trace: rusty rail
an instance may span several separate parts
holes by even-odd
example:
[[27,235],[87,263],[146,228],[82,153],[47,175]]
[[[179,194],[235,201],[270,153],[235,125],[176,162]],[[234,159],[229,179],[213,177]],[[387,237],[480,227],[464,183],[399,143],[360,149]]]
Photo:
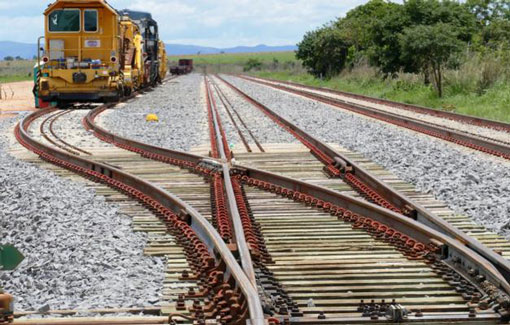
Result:
[[[391,209],[395,212],[401,212],[423,224],[441,232],[459,241],[493,263],[509,282],[510,280],[510,262],[501,256],[485,246],[475,239],[467,235],[431,212],[421,205],[407,197],[383,182],[366,170],[344,155],[336,151],[326,144],[314,137],[310,135],[292,123],[280,116],[266,106],[257,101],[224,79],[217,77],[231,87],[238,93],[254,105],[305,140],[329,157],[329,161],[333,161],[341,164],[337,165],[344,174],[350,174],[359,179],[364,184],[360,186],[367,186],[375,192],[395,206],[399,210]],[[389,208],[383,204],[378,205]]]
[[[444,263],[467,279],[482,292],[487,293],[492,291],[489,287],[496,288],[500,293],[492,296],[493,302],[502,297],[510,303],[510,284],[492,263],[462,243],[431,228],[415,220],[365,201],[313,184],[253,168],[238,166],[233,169],[234,176],[247,185],[285,197],[305,204],[314,208],[322,210],[354,224],[355,228],[365,230],[375,237],[392,243],[407,256],[412,259],[418,258],[429,259],[426,263],[431,264],[434,260]],[[508,317],[507,313],[510,309],[509,305],[502,317]]]
[[[144,180],[106,164],[70,154],[61,150],[44,144],[31,137],[27,132],[31,123],[41,116],[55,111],[54,108],[35,112],[26,117],[16,126],[15,133],[16,137],[21,144],[38,155],[43,159],[77,173],[121,190],[127,194],[138,199],[163,215],[165,224],[176,229],[176,235],[193,243],[194,250],[200,257],[200,261],[205,268],[205,272],[209,272],[216,267],[210,264],[224,264],[226,269],[225,276],[232,276],[247,301],[251,324],[264,324],[264,316],[257,292],[238,264],[223,240],[207,220],[193,208],[177,197],[166,191]],[[174,153],[172,157],[185,158],[189,161],[199,158],[191,155]],[[113,137],[117,141],[129,141],[123,138]],[[106,107],[101,107],[96,111],[102,111]],[[156,150],[153,146],[150,150]]]
[[296,94],[360,114],[367,116],[421,133],[463,146],[492,155],[506,159],[510,159],[510,145],[503,142],[473,135],[452,129],[421,121],[417,119],[407,117],[377,109],[352,103],[322,95],[262,81],[248,78],[243,78],[251,81],[288,92]]
[[366,101],[378,104],[382,104],[399,108],[415,112],[448,119],[465,123],[477,126],[482,126],[510,133],[510,124],[503,122],[453,112],[443,111],[422,106],[409,104],[358,94],[321,87],[315,87],[288,81],[282,81],[269,78],[264,78],[249,76],[242,76],[252,80],[262,80],[284,84],[291,86],[304,88],[317,91],[320,91]]
[[[226,109],[233,123],[239,131],[241,138],[243,142],[247,142],[234,120],[232,116],[228,107],[230,107],[239,120],[242,125],[248,133],[255,143],[258,148],[261,152],[265,152],[265,151],[258,140],[249,128],[239,113],[234,107],[227,97],[216,82],[212,78],[211,80],[213,85],[218,94],[219,97]],[[247,148],[248,152],[251,152],[251,149],[248,144]]]
[[221,123],[217,114],[218,112],[210,86],[206,76],[204,79],[207,96],[207,105],[212,117],[212,125],[214,129],[214,134],[216,141],[211,141],[218,146],[219,155],[222,161],[222,168],[227,200],[235,235],[243,269],[255,289],[256,289],[256,278],[252,260],[245,236],[240,214],[237,207],[238,205],[230,177],[230,170],[229,163],[231,159],[231,154],[228,149],[223,146],[227,141],[225,134],[221,128]]
[[[505,317],[510,301],[508,297],[510,286],[501,273],[487,260],[460,242],[449,237],[417,221],[367,202],[316,185],[248,167],[237,166],[231,169],[233,179],[237,179],[247,185],[278,194],[328,212],[367,231],[377,237],[399,247],[409,258],[421,258],[440,267],[445,267],[453,269],[477,289],[491,297],[491,301],[495,304],[498,299],[501,304],[502,318]],[[174,151],[160,148],[158,153],[169,159],[174,157]],[[148,155],[152,147],[138,142],[136,147],[141,149],[144,155]],[[296,323],[317,323],[317,320],[305,318],[295,318]],[[432,317],[429,321],[448,319],[449,315]],[[345,322],[347,319],[339,320],[329,319],[324,322]],[[369,321],[352,317],[351,321]],[[181,156],[189,154],[181,153]],[[457,316],[450,319],[455,320]]]

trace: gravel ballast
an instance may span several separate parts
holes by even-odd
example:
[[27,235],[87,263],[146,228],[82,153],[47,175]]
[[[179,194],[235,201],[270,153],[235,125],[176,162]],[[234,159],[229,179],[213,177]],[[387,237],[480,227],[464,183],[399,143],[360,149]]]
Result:
[[[119,135],[153,145],[171,149],[188,151],[192,147],[208,142],[207,123],[207,118],[205,106],[205,92],[202,75],[196,74],[189,74],[170,81],[145,94],[141,97],[131,101],[117,109],[109,110],[98,117],[98,124]],[[146,115],[152,113],[158,116],[159,122],[146,123]]]
[[159,302],[163,285],[165,267],[163,259],[144,256],[143,251],[147,241],[147,234],[132,232],[131,218],[120,213],[117,205],[105,202],[105,197],[96,195],[94,190],[83,185],[57,176],[53,173],[13,157],[7,152],[9,143],[13,139],[8,135],[15,120],[0,120],[0,222],[1,244],[13,243],[26,257],[17,270],[0,272],[1,285],[16,298],[15,310],[33,310],[121,308],[150,306]]
[[458,213],[465,214],[492,230],[510,238],[510,199],[510,164],[476,152],[472,152],[445,142],[386,124],[361,117],[309,99],[292,95],[234,77],[224,77],[254,98],[312,134],[328,142],[338,143],[350,150],[358,152],[416,186],[417,190],[432,194]]
[[[386,104],[381,104],[372,102],[365,100],[349,97],[344,95],[318,90],[320,89],[310,89],[297,86],[284,84],[283,86],[299,90],[304,89],[305,91],[342,100],[348,102],[377,109],[383,111],[427,122],[437,125],[446,127],[463,132],[507,143],[510,143],[510,134],[504,131],[500,131],[493,129],[444,118],[428,114],[415,112]],[[281,84],[277,82],[269,82],[275,84]]]
[[[277,125],[268,117],[262,112],[250,103],[249,103],[220,80],[217,81],[218,86],[241,117],[257,140],[261,143],[297,143],[298,141],[290,134]],[[239,121],[237,123],[243,132],[247,140],[251,142],[251,138]],[[226,119],[230,120],[228,116],[222,117],[222,121]],[[218,106],[223,107],[220,101],[217,102]],[[237,117],[232,111],[232,114],[237,121]],[[227,136],[230,140],[231,135],[227,134]]]

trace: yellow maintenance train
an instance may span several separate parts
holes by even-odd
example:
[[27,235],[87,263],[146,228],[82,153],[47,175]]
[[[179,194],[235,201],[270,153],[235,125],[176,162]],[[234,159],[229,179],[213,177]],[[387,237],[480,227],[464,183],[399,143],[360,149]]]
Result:
[[48,6],[45,12],[45,36],[39,39],[38,60],[34,73],[35,78],[34,93],[38,107],[71,102],[105,102],[114,101],[141,88],[154,85],[164,79],[167,72],[167,60],[164,42],[159,39],[158,26],[149,13],[127,10],[117,11],[104,0],[57,0]]

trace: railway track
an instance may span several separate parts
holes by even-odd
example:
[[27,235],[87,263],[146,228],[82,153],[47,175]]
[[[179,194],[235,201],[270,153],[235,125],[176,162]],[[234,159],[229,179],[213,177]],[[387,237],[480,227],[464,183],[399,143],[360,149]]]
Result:
[[342,91],[321,87],[314,87],[288,81],[284,81],[266,78],[260,78],[249,76],[250,79],[267,81],[277,84],[282,84],[299,88],[303,88],[319,92],[324,92],[336,95],[367,102],[372,103],[385,105],[422,114],[439,117],[445,119],[462,122],[468,124],[479,126],[483,126],[488,128],[505,132],[510,132],[510,124],[498,121],[481,118],[474,116],[461,114],[453,112],[440,110],[388,100],[386,99],[378,98]]
[[[98,144],[85,148],[51,130],[53,143],[36,132],[38,122],[40,130],[45,130],[45,125],[76,114],[79,121],[84,114],[44,111],[31,114],[15,130],[19,141],[42,158],[66,170],[110,186],[95,185],[99,192],[120,203],[134,216],[137,229],[152,232],[151,246],[145,251],[149,254],[165,254],[175,263],[168,271],[175,270],[165,282],[169,304],[165,313],[174,316],[181,314],[206,321],[221,320],[226,323],[240,323],[249,318],[252,324],[270,323],[315,324],[321,323],[340,324],[383,322],[458,323],[495,323],[508,320],[510,286],[505,276],[504,262],[469,237],[464,237],[450,228],[443,228],[447,236],[427,226],[425,211],[419,205],[401,201],[404,197],[377,180],[353,159],[324,144],[266,110],[280,126],[292,132],[300,142],[298,159],[308,158],[307,168],[294,170],[281,161],[288,161],[289,152],[277,153],[269,146],[257,142],[258,153],[248,149],[250,142],[257,143],[248,122],[243,120],[221,90],[222,84],[205,79],[211,141],[211,158],[152,146],[117,136],[99,127],[93,120],[108,107],[99,107],[89,112],[83,119],[89,143]],[[245,135],[246,155],[234,155],[242,164],[272,166],[286,172],[278,174],[234,163],[219,113],[221,109],[230,110],[229,117],[237,123],[239,133]],[[356,176],[341,184],[342,174],[353,171]],[[304,174],[316,183],[306,182],[289,177]],[[353,186],[369,181],[374,190]],[[208,313],[206,306],[224,310],[215,314]],[[445,226],[441,221],[429,219],[437,227]],[[195,293],[208,290],[208,299]],[[39,121],[53,113],[45,123]],[[78,154],[76,147],[87,152]],[[333,186],[334,190],[316,184]],[[329,177],[324,177],[323,166]],[[357,195],[344,195],[346,191]]]
[[[468,117],[462,115],[429,109],[361,96],[320,88],[316,88],[285,82],[242,76],[243,79],[273,88],[328,104],[341,109],[350,111],[424,134],[505,159],[510,159],[510,138],[508,134],[510,127],[504,123]],[[467,123],[478,130],[471,130],[465,127]],[[451,119],[449,123],[444,122]],[[456,125],[447,125],[452,123]]]
[[[259,222],[271,256],[277,266],[273,271],[280,271],[275,275],[279,280],[283,278],[282,284],[302,312],[306,315],[323,320],[333,318],[332,322],[339,322],[341,317],[349,318],[364,310],[364,315],[376,320],[386,312],[375,311],[371,308],[387,308],[386,301],[394,301],[395,297],[412,297],[405,301],[410,305],[416,304],[415,314],[421,317],[422,307],[432,314],[445,312],[440,305],[428,306],[421,304],[425,301],[447,301],[450,305],[455,295],[448,291],[447,286],[443,287],[446,291],[425,285],[430,279],[420,278],[419,283],[413,283],[410,288],[426,287],[425,291],[430,290],[424,295],[435,298],[420,300],[420,293],[403,292],[398,290],[410,287],[406,285],[393,287],[395,292],[387,292],[396,283],[402,284],[407,275],[406,271],[414,272],[401,265],[394,271],[403,273],[399,275],[391,272],[392,267],[372,270],[365,265],[376,259],[383,264],[404,261],[398,261],[399,253],[394,252],[391,247],[384,247],[379,251],[370,240],[370,236],[364,238],[363,234],[354,232],[346,225],[326,213],[305,209],[300,205],[272,194],[266,195],[262,192],[256,190],[246,195],[246,200],[258,202],[257,206],[250,208],[255,218]],[[368,296],[382,298],[380,303],[370,300],[371,307],[366,308],[363,301],[355,299]],[[381,275],[381,279],[377,279],[372,283],[363,280],[355,281],[367,276],[366,272]],[[346,252],[339,253],[336,246],[346,245]],[[337,271],[343,269],[344,274],[331,272],[332,269]],[[353,241],[361,240],[358,244],[351,245]],[[391,277],[399,279],[394,284]],[[377,286],[380,281],[386,285]],[[311,235],[309,229],[315,230]],[[296,127],[290,126],[295,131]],[[302,141],[305,146],[307,141]],[[421,270],[417,272],[423,274]]]
[[[198,177],[182,169],[148,159],[125,150],[115,148],[98,140],[89,133],[87,141],[92,145],[87,150],[90,154],[85,158],[60,150],[62,145],[54,145],[63,139],[59,137],[48,140],[46,132],[37,139],[36,132],[45,129],[44,125],[49,119],[44,117],[54,111],[38,111],[16,128],[16,136],[21,143],[49,162],[85,177],[109,186],[123,194],[114,194],[103,186],[100,192],[109,195],[110,199],[123,205],[127,213],[133,216],[136,230],[151,232],[150,244],[145,253],[152,255],[164,255],[168,260],[168,271],[165,278],[163,295],[168,304],[160,311],[165,315],[179,319],[221,318],[244,319],[250,303],[243,298],[242,289],[247,280],[242,272],[235,273],[232,268],[239,268],[230,251],[210,225],[208,218],[202,214],[210,213],[210,206],[208,185],[202,177]],[[49,117],[57,124],[56,120],[82,114],[79,110],[69,113],[57,113]],[[67,139],[68,147],[74,147],[73,139]],[[237,283],[237,274],[241,281],[232,288],[230,283]],[[30,127],[32,123],[36,124],[41,121],[39,128]],[[179,199],[168,191],[179,193]],[[192,205],[183,202],[182,198],[189,200]],[[86,132],[77,135],[87,137]],[[246,285],[245,290],[254,290]],[[208,171],[204,169],[203,175],[207,175]],[[81,115],[76,119],[81,122]],[[53,145],[45,144],[44,140]],[[222,310],[217,309],[221,304]]]
[[[488,250],[477,241],[468,236],[417,202],[411,199],[373,175],[347,156],[335,150],[326,144],[308,134],[298,127],[280,116],[273,111],[225,80],[220,78],[225,84],[263,112],[277,124],[295,136],[302,144],[306,146],[317,159],[324,164],[324,171],[335,178],[340,178],[346,185],[366,199],[381,206],[405,215],[461,241],[493,262],[506,276],[510,276],[510,263],[493,251]],[[485,237],[479,236],[480,240],[485,241]],[[467,226],[465,230],[471,230]]]

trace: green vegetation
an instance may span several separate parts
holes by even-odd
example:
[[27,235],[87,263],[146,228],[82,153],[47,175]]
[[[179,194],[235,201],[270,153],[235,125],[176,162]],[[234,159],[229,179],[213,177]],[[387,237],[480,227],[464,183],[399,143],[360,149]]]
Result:
[[273,71],[283,69],[290,69],[301,66],[297,61],[294,52],[267,52],[263,53],[233,53],[192,55],[178,56],[169,56],[170,65],[176,65],[179,59],[193,59],[196,71],[204,71],[204,69],[211,73],[217,73],[221,72],[228,73],[240,73],[255,70],[266,70]]
[[0,61],[0,81],[1,83],[21,81],[32,80],[33,68],[35,62],[31,60],[10,60],[8,61]]
[[280,61],[296,61],[295,56],[293,52],[266,52],[264,53],[235,53],[213,54],[192,55],[178,56],[170,56],[169,59],[175,62],[179,59],[193,59],[195,64],[209,64],[213,65],[220,64],[237,64],[246,62],[250,59],[255,59],[267,63],[272,62],[274,58]]
[[467,0],[462,2],[447,0],[407,0],[401,4],[379,0],[370,0],[365,4],[353,9],[344,17],[329,23],[318,29],[307,33],[298,45],[297,57],[303,65],[304,73],[299,68],[251,72],[259,76],[298,82],[313,86],[320,86],[408,103],[492,119],[510,122],[510,0]]
[[485,78],[492,79],[494,75],[490,76],[492,67],[499,66],[500,63],[491,62],[481,63],[474,60],[457,71],[449,70],[445,71],[444,96],[440,99],[434,86],[424,84],[421,76],[414,74],[399,74],[398,78],[382,78],[376,68],[366,65],[343,71],[340,75],[327,79],[320,79],[306,73],[295,73],[291,71],[261,71],[253,74],[257,76],[295,82],[318,87],[325,87],[333,89],[387,99],[405,103],[418,105],[496,120],[510,122],[510,83],[505,80],[497,80],[489,87],[485,87],[483,92],[479,92],[480,86],[479,81]]
[[463,3],[451,0],[408,0],[401,4],[377,0],[370,1],[350,11],[343,17],[307,34],[298,46],[297,56],[311,74],[317,77],[332,78],[347,68],[351,69],[366,63],[376,68],[383,78],[394,78],[403,73],[422,74],[425,86],[432,82],[440,98],[443,94],[443,74],[446,69],[457,70],[475,56],[491,56],[504,57],[510,54],[510,2],[506,0],[468,0]]

